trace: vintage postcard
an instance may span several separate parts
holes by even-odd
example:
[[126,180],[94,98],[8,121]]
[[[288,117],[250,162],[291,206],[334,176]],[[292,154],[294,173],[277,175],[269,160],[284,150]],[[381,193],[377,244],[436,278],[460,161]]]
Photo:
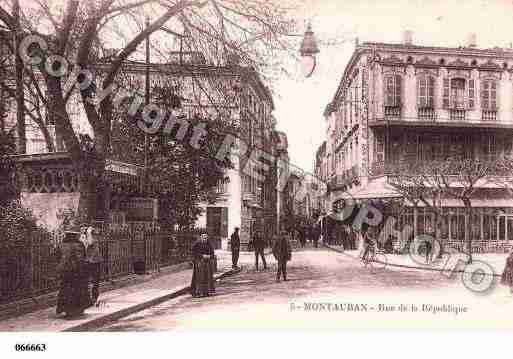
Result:
[[[0,333],[0,338],[20,332],[41,333],[79,332],[118,333],[236,330],[417,329],[513,329],[513,3],[505,1],[283,0],[0,0]],[[34,335],[12,345],[12,352],[47,352],[49,344]]]

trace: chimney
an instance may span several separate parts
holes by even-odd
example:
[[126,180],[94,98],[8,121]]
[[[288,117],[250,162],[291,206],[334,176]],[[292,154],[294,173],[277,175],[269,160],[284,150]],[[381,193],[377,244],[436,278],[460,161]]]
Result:
[[403,44],[406,45],[413,45],[413,31],[409,30],[405,30],[403,33]]
[[478,47],[477,46],[477,40],[476,33],[470,33],[468,36],[467,43],[467,47],[472,48]]

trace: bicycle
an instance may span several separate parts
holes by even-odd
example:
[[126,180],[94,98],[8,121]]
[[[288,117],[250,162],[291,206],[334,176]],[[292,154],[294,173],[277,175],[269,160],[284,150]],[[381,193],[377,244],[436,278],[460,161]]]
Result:
[[377,247],[376,243],[368,244],[367,250],[365,250],[361,257],[361,261],[364,266],[365,267],[369,266],[372,273],[374,273],[374,269],[376,269],[375,263],[381,265],[385,268],[387,261],[386,255],[384,251],[378,248]]

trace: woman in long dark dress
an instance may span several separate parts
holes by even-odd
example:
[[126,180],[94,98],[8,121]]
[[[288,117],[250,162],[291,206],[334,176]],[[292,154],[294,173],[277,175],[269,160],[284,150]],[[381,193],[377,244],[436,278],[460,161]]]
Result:
[[80,232],[70,231],[65,233],[65,238],[59,248],[58,254],[60,258],[58,266],[61,281],[56,310],[57,314],[65,312],[68,319],[83,314],[84,310],[92,305],[88,287],[89,275],[86,260],[86,251],[84,245],[79,241]]
[[213,267],[212,262],[214,255],[214,250],[212,246],[209,242],[207,234],[202,234],[199,240],[194,243],[192,247],[193,265],[193,275],[191,283],[191,293],[193,297],[203,297],[211,295],[215,292],[213,276]]

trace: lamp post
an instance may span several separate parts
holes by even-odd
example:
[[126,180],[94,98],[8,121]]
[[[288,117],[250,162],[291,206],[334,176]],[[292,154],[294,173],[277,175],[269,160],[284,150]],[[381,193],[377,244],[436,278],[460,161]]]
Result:
[[320,51],[318,47],[316,39],[314,33],[312,29],[311,23],[309,23],[305,32],[303,38],[299,51],[300,55],[302,58],[302,67],[305,77],[311,77],[316,67],[316,56]]

